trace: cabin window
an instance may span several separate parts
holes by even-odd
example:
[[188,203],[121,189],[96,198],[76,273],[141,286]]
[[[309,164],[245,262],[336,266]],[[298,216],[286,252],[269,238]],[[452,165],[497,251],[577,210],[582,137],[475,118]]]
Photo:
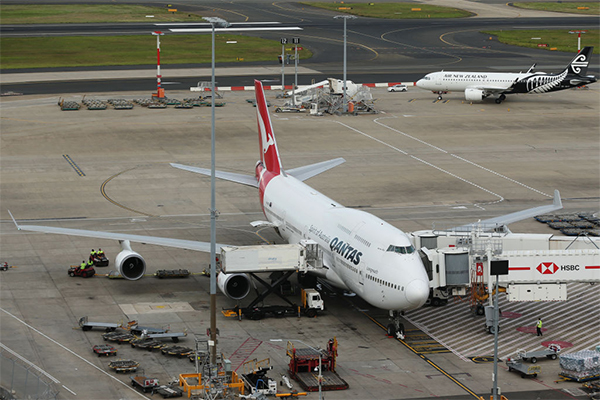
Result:
[[386,251],[391,252],[393,252],[401,254],[411,254],[415,252],[415,250],[413,246],[399,246],[389,245]]

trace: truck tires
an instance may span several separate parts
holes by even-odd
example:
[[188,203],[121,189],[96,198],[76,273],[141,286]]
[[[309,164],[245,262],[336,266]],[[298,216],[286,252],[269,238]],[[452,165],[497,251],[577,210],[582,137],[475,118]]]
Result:
[[305,313],[306,316],[311,318],[316,317],[317,313],[317,311],[315,309],[311,308],[309,309],[307,309]]

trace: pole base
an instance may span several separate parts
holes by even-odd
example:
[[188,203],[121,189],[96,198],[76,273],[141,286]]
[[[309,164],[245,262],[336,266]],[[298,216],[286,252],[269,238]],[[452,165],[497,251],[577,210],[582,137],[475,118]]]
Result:
[[152,97],[155,98],[164,98],[165,96],[164,89],[162,88],[158,88],[157,91],[157,93],[152,93]]

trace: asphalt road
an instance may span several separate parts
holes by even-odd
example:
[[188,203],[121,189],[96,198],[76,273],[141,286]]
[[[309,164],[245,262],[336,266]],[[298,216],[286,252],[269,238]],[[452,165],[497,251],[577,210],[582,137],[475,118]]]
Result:
[[[442,69],[452,70],[515,71],[526,69],[534,63],[547,72],[559,71],[572,59],[572,54],[520,48],[501,44],[480,31],[507,29],[545,29],[549,27],[560,29],[591,29],[599,27],[597,17],[563,15],[558,17],[528,18],[483,18],[416,20],[385,20],[360,17],[347,23],[347,78],[360,83],[414,81],[429,72]],[[283,26],[299,26],[302,31],[284,32],[249,32],[245,33],[279,41],[281,37],[299,37],[302,46],[312,49],[312,59],[301,60],[301,65],[321,74],[299,77],[299,85],[333,76],[341,78],[343,70],[343,34],[341,21],[332,19],[337,13],[300,6],[296,3],[265,3],[257,1],[236,3],[226,8],[222,2],[198,6],[190,2],[182,2],[178,9],[183,11],[191,9],[205,13],[210,12],[231,22],[281,22]],[[4,37],[146,34],[159,28],[169,34],[167,26],[148,23],[121,24],[101,24],[4,25],[0,26],[0,34]],[[136,79],[124,81],[120,79],[101,79],[82,82],[70,82],[67,73],[63,82],[27,84],[4,84],[2,89],[29,94],[67,93],[145,90],[154,86],[155,79]],[[196,76],[169,79],[169,68],[196,68],[209,66],[200,64],[188,65],[171,65],[163,58],[162,79],[179,88],[195,86],[198,81],[208,79]],[[259,77],[246,75],[217,77],[220,86],[247,85],[257,78],[280,82],[281,75]],[[599,74],[598,62],[593,60],[589,73]],[[286,72],[288,84],[293,70],[290,65]],[[276,60],[271,63],[255,63],[247,65],[278,65]],[[3,74],[28,71],[2,70]],[[111,70],[116,67],[102,67],[98,71]],[[75,69],[63,68],[50,71],[70,71]],[[228,68],[222,62],[217,68]],[[155,68],[152,66],[141,66],[136,68]],[[185,24],[176,26],[182,28]]]

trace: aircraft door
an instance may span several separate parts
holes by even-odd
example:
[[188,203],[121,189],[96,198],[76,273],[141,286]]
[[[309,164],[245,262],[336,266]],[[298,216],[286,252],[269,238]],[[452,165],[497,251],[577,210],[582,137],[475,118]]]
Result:
[[364,277],[366,269],[366,268],[365,264],[361,262],[358,266],[358,281],[360,285],[364,285]]

